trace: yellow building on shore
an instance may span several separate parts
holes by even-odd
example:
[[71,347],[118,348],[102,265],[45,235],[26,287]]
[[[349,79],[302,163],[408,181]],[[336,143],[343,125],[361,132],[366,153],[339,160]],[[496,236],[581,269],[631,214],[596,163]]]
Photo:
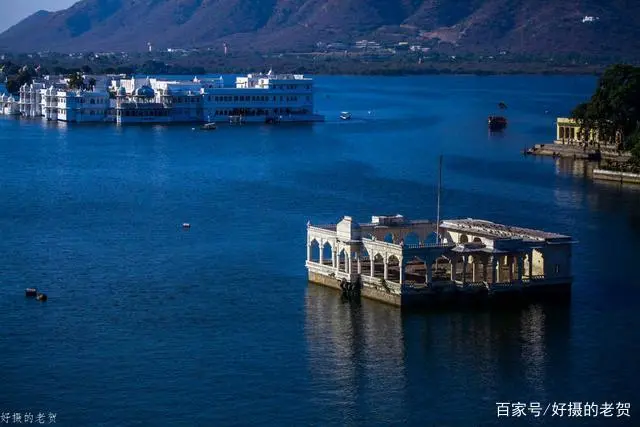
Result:
[[599,145],[605,148],[615,148],[619,141],[618,137],[615,145],[602,140],[597,130],[591,130],[587,141],[582,138],[580,134],[581,129],[578,123],[573,118],[568,118],[558,117],[556,123],[557,131],[555,143],[569,145],[581,145],[587,142],[591,145]]

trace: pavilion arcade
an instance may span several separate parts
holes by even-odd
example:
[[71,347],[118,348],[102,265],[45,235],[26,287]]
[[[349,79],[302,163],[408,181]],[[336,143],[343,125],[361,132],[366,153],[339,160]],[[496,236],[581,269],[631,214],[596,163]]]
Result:
[[441,221],[439,228],[435,222],[423,220],[411,221],[399,216],[374,216],[370,223],[359,224],[346,215],[337,225],[307,225],[307,266],[310,281],[334,287],[348,284],[356,284],[362,295],[399,305],[412,296],[426,296],[436,293],[462,293],[484,295],[533,289],[570,288],[571,278],[571,237],[535,230],[502,225],[487,221],[471,219]]

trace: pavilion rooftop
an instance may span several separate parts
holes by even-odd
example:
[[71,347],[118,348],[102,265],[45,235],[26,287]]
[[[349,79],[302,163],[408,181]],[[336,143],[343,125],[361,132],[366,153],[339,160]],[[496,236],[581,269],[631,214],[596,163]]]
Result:
[[508,239],[519,238],[527,240],[545,241],[550,240],[571,240],[570,236],[538,230],[499,224],[484,220],[468,218],[457,220],[447,220],[443,221],[441,227],[450,230],[485,236],[489,238]]

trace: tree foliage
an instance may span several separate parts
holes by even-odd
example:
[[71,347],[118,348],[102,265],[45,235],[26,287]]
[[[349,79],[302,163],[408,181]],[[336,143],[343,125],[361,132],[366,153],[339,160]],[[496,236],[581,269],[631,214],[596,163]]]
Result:
[[575,107],[571,114],[581,128],[579,137],[583,140],[588,140],[587,135],[593,131],[597,131],[601,139],[607,142],[621,144],[623,149],[631,150],[640,139],[640,68],[629,65],[618,64],[607,68],[599,80],[597,88],[590,100]]
[[23,67],[16,70],[10,66],[4,68],[9,70],[10,73],[12,70],[15,74],[9,76],[6,83],[7,90],[9,93],[16,94],[19,92],[21,86],[25,84],[30,84],[33,80],[34,72],[29,70],[27,67]]
[[86,87],[83,77],[78,73],[73,73],[68,77],[69,79],[68,85],[70,89],[85,89]]

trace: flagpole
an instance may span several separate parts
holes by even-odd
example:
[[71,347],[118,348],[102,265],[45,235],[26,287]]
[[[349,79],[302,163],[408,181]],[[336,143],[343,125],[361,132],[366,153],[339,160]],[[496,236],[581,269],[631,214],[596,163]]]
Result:
[[443,157],[441,154],[439,157],[439,174],[437,194],[437,225],[436,223],[437,229],[436,231],[437,235],[437,244],[441,243],[440,238],[440,212],[441,196],[442,174],[442,161]]

